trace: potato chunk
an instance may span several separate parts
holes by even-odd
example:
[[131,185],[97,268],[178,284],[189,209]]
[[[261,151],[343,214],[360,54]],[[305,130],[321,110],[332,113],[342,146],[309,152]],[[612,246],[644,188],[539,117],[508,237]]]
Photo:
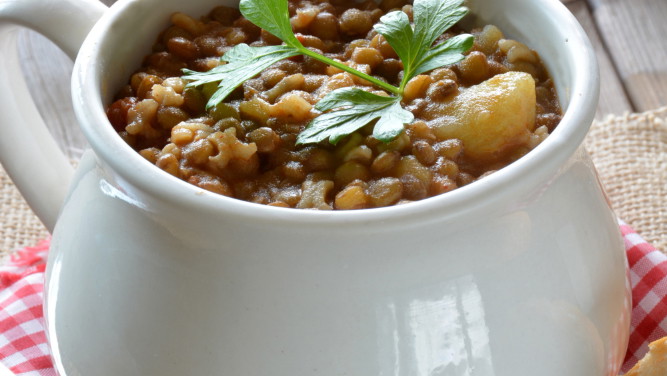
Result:
[[450,101],[442,103],[433,103],[424,111],[423,116],[429,123],[438,140],[459,139],[463,142],[465,157],[480,162],[495,162],[504,156],[509,149],[527,143],[535,125],[535,111],[536,105],[535,82],[531,75],[523,72],[509,72],[497,75],[479,84],[464,90]]

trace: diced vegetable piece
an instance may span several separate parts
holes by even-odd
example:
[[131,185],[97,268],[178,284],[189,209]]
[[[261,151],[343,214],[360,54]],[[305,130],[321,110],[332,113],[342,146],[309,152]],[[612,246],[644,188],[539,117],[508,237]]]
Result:
[[451,101],[441,105],[435,104],[424,112],[424,116],[430,123],[438,140],[459,139],[463,142],[465,156],[473,160],[492,162],[504,156],[509,149],[527,143],[535,125],[535,110],[536,106],[535,83],[531,75],[523,72],[510,72],[501,74],[463,91]]

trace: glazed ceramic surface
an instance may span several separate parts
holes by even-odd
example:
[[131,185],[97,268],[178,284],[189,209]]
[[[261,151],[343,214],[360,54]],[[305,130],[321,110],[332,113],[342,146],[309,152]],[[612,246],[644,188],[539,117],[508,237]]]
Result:
[[[262,376],[266,375],[519,376],[547,375],[616,376],[626,350],[630,305],[623,246],[616,221],[605,200],[590,159],[580,145],[594,115],[599,81],[592,51],[580,27],[558,0],[475,0],[468,3],[478,17],[537,49],[552,72],[566,113],[561,124],[547,140],[521,160],[487,178],[444,195],[402,206],[351,212],[322,212],[266,207],[215,195],[176,179],[148,163],[117,136],[106,119],[103,109],[141,60],[174,10],[198,16],[225,1],[123,0],[109,9],[83,0],[14,2],[0,0],[0,33],[8,21],[38,27],[73,55],[93,22],[99,18],[79,51],[73,78],[74,109],[91,146],[73,177],[63,165],[51,182],[70,186],[68,193],[39,202],[40,190],[27,178],[18,184],[47,225],[56,223],[47,273],[45,314],[56,367],[61,376],[92,375],[225,375]],[[48,169],[58,152],[18,134],[40,154],[30,159],[37,169]],[[36,18],[46,3],[60,10],[42,24]],[[1,100],[6,100],[9,78],[0,78]],[[11,47],[11,33],[0,34],[1,47]],[[9,153],[0,151],[3,164],[10,165]],[[25,174],[20,166],[13,168],[12,176]],[[62,30],[63,22],[70,22],[71,30]],[[17,72],[9,63],[4,70]]]

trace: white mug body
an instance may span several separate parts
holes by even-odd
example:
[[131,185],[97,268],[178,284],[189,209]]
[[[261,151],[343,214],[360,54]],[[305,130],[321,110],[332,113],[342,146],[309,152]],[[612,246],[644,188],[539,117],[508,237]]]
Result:
[[45,316],[56,368],[60,375],[283,375],[504,376],[553,375],[616,376],[627,345],[630,302],[622,240],[591,163],[581,144],[595,113],[599,81],[592,48],[573,16],[556,0],[470,0],[471,23],[481,21],[499,26],[504,32],[537,50],[553,77],[564,112],[563,120],[546,140],[518,161],[476,182],[443,195],[404,205],[356,211],[322,212],[269,207],[220,196],[180,181],[147,162],[118,136],[106,118],[105,109],[150,48],[173,12],[180,11],[197,17],[220,5],[237,6],[233,0],[122,0],[106,10],[83,43],[74,67],[72,90],[75,112],[92,150],[87,152],[72,182],[55,227],[46,278]]

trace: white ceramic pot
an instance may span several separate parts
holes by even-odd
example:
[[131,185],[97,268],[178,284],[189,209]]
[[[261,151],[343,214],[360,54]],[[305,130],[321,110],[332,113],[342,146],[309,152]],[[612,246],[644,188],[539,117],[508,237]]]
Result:
[[[105,107],[146,53],[171,12],[178,11],[200,16],[216,5],[233,4],[233,0],[121,0],[109,9],[88,0],[0,0],[0,47],[3,55],[0,80],[0,158],[30,203],[48,226],[55,226],[47,274],[46,316],[55,365],[60,375],[129,376],[133,375],[326,376],[555,375],[616,376],[627,345],[630,303],[623,246],[616,221],[604,197],[589,157],[580,145],[595,114],[599,82],[592,48],[571,13],[557,0],[469,0],[474,14],[538,50],[552,73],[566,114],[554,133],[527,156],[487,178],[444,195],[401,206],[358,211],[318,212],[261,206],[212,194],[176,179],[149,164],[118,137],[106,119]],[[19,74],[9,22],[27,25],[49,36],[73,57],[78,53],[72,83],[74,109],[91,147],[73,176],[62,154],[54,147],[33,107]]]

